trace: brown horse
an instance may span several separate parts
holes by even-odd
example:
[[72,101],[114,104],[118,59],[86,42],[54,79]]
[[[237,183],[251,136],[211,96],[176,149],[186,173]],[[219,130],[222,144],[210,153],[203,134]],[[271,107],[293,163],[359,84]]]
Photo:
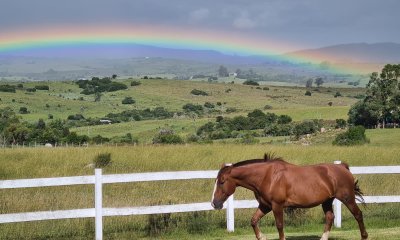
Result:
[[253,191],[259,204],[258,208],[253,216],[251,220],[251,225],[258,240],[267,239],[261,233],[258,226],[258,221],[266,214],[272,210],[279,235],[279,240],[285,240],[283,229],[283,209],[287,207],[302,208],[307,208],[314,207],[321,204],[325,215],[325,227],[321,240],[327,240],[334,218],[332,203],[335,198],[341,201],[350,211],[357,220],[361,234],[361,239],[367,239],[368,235],[365,229],[362,214],[356,203],[356,195],[363,201],[361,192],[351,173],[347,164],[322,164],[307,166],[298,166],[285,162],[283,159],[275,157],[271,154],[265,154],[264,159],[258,159],[248,160],[232,164],[227,164],[220,169],[215,184],[212,201],[213,208],[218,209],[222,209],[224,203],[230,195],[234,193],[237,186],[243,187]]

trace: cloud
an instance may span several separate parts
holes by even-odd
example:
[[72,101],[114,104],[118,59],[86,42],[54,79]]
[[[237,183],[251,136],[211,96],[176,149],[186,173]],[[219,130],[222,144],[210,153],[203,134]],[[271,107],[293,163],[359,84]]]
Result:
[[240,29],[252,29],[256,27],[257,25],[257,23],[253,20],[252,20],[246,16],[241,16],[241,17],[234,19],[233,24],[234,27]]
[[196,10],[195,10],[191,12],[190,13],[189,17],[191,22],[198,22],[203,20],[207,18],[210,14],[210,13],[209,9],[205,8],[201,8]]

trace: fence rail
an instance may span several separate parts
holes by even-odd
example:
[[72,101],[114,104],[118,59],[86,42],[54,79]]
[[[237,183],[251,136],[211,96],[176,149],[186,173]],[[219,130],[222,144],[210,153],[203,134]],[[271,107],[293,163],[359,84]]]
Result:
[[[64,210],[33,212],[4,214],[0,214],[0,223],[7,223],[33,221],[61,219],[95,217],[96,239],[102,239],[102,218],[105,216],[113,216],[136,215],[187,212],[213,210],[209,202],[170,205],[148,206],[117,208],[106,208],[102,206],[102,185],[112,183],[141,182],[151,181],[172,180],[205,179],[211,179],[216,177],[218,171],[190,171],[123,174],[103,175],[101,169],[95,169],[95,175],[89,176],[83,176],[52,178],[27,179],[15,180],[0,180],[0,189],[42,187],[72,185],[95,184],[95,208]],[[227,209],[226,213],[227,217],[227,231],[234,231],[234,209],[250,208],[254,208],[258,206],[257,200],[234,200],[232,195],[224,205],[224,209]],[[354,174],[400,174],[400,166],[375,166],[371,167],[350,167],[350,171]],[[364,198],[366,203],[395,203],[400,202],[400,196],[365,196]],[[341,203],[335,199],[334,203],[335,209],[335,227],[341,227]],[[341,161],[334,161],[338,164]]]

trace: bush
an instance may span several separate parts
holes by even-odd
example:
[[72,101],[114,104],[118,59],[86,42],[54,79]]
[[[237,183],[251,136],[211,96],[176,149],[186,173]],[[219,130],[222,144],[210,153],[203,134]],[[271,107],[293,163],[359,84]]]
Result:
[[200,115],[201,114],[202,114],[204,109],[203,106],[199,105],[194,105],[196,104],[187,103],[189,104],[185,104],[182,108],[187,112],[194,112]]
[[346,120],[342,119],[336,119],[336,123],[335,128],[338,129],[342,129],[346,128],[347,125]]
[[134,104],[135,102],[135,100],[131,97],[126,97],[122,100],[122,104]]
[[305,96],[311,96],[312,95],[310,91],[308,89],[305,93]]
[[297,124],[294,128],[294,134],[295,134],[297,138],[301,136],[302,135],[315,133],[318,129],[318,125],[316,124],[312,121],[304,121],[301,123]]
[[73,115],[70,115],[66,118],[69,120],[81,120],[85,119],[83,115],[81,114],[77,114]]
[[164,130],[160,130],[160,131],[153,139],[153,144],[180,144],[184,143],[183,139],[178,135],[176,134],[171,130],[170,130],[162,129]]
[[26,91],[29,92],[36,92],[36,88],[27,88]]
[[362,126],[354,126],[356,127],[351,127],[345,132],[338,135],[335,139],[332,144],[335,145],[344,146],[361,145],[367,143],[369,143],[369,138],[368,140],[365,134],[365,128]]
[[97,144],[101,144],[107,142],[109,142],[110,139],[105,137],[100,136],[102,135],[98,135],[94,137],[90,140],[94,143]]
[[21,114],[28,114],[29,112],[27,108],[28,107],[20,107],[19,112]]
[[273,108],[271,105],[265,105],[264,108],[264,110],[269,110]]
[[16,92],[16,88],[15,86],[6,84],[7,85],[0,85],[0,92],[10,92],[14,93]]
[[292,118],[290,116],[286,115],[280,115],[278,118],[277,122],[279,123],[277,124],[287,124],[291,122],[292,122]]
[[137,81],[132,81],[130,85],[132,86],[136,86],[141,85],[141,82]]
[[263,91],[264,90],[268,91],[269,89],[269,87],[263,87]]
[[340,97],[343,95],[338,91],[337,91],[334,96],[335,98]]
[[253,80],[245,80],[247,81],[243,82],[243,85],[246,85],[259,86],[259,83]]
[[95,166],[95,168],[102,168],[107,166],[111,164],[111,153],[100,153],[102,154],[98,154],[94,159],[93,162]]
[[196,89],[193,89],[190,93],[194,95],[208,96],[208,93],[204,91]]
[[47,85],[38,85],[34,87],[36,88],[34,89],[41,90],[49,90],[49,86]]
[[204,107],[209,108],[215,108],[215,105],[209,102],[206,102],[204,105]]
[[241,139],[240,142],[244,144],[254,144],[259,143],[259,140],[254,137],[252,133],[248,132],[249,133],[244,134]]
[[229,107],[226,109],[226,113],[232,113],[237,111],[237,109],[233,107]]

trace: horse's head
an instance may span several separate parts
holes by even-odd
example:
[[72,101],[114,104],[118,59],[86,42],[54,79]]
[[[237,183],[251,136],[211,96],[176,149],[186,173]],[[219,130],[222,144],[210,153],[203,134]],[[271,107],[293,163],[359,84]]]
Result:
[[232,164],[224,164],[218,173],[215,183],[211,204],[214,209],[222,209],[223,205],[223,204],[228,198],[231,195],[235,192],[236,186],[236,185],[232,177],[230,176],[232,168],[233,168]]

